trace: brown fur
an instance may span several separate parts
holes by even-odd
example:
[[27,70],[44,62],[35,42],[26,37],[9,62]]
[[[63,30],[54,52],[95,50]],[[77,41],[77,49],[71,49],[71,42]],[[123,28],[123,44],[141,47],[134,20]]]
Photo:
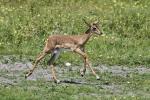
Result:
[[99,78],[99,77],[95,72],[91,66],[90,66],[87,54],[85,52],[84,47],[87,42],[91,36],[95,33],[99,35],[103,34],[102,33],[99,28],[97,23],[88,24],[85,20],[85,22],[89,28],[84,34],[80,35],[53,35],[49,36],[46,42],[43,52],[39,55],[35,61],[35,62],[32,68],[26,75],[25,77],[28,78],[26,77],[30,76],[36,67],[39,61],[43,58],[48,54],[51,53],[52,55],[51,59],[48,61],[50,61],[49,64],[51,67],[53,78],[56,83],[59,83],[59,80],[57,80],[55,73],[54,65],[53,64],[57,57],[56,57],[58,53],[57,49],[63,48],[67,49],[71,49],[74,52],[82,56],[82,57],[84,61],[84,67],[82,71],[81,69],[81,75],[83,76],[85,73],[87,65],[91,70],[92,72],[96,77],[98,80]]
[[65,35],[55,35],[49,36],[46,42],[46,44],[44,48],[44,52],[49,53],[53,51],[57,45],[66,46],[66,47],[71,49],[73,46],[80,47],[84,46],[88,40],[91,36],[91,34],[85,34],[81,35],[77,35],[73,36]]

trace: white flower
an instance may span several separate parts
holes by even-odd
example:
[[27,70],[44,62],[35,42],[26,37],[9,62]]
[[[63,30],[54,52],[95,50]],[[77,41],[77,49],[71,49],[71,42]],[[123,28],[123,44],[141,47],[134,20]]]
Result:
[[68,62],[64,64],[68,67],[71,66],[71,63]]

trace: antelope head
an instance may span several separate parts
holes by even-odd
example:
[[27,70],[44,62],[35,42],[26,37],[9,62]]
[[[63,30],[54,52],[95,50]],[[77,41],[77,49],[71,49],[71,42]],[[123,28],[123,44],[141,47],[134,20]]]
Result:
[[91,32],[89,33],[94,33],[98,35],[102,35],[103,33],[99,25],[99,23],[100,22],[96,21],[90,24],[86,21],[83,19],[85,23],[89,28],[87,32],[85,33],[89,32],[87,33]]

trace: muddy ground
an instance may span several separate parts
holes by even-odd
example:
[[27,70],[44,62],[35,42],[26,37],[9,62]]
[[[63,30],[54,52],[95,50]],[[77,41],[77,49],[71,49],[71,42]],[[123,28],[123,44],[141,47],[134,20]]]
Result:
[[[21,84],[22,80],[25,80],[24,76],[26,71],[27,71],[31,68],[32,64],[32,61],[25,59],[20,60],[19,58],[15,58],[11,56],[4,56],[0,58],[0,85],[7,86],[12,85],[16,85]],[[69,66],[65,66],[65,64],[63,65],[59,65],[56,67],[57,75],[61,81],[62,81],[66,84],[75,84],[96,85],[104,89],[109,90],[114,92],[112,93],[123,93],[122,88],[124,88],[124,87],[120,85],[112,84],[106,82],[103,84],[98,84],[95,82],[88,82],[81,77],[79,77],[79,70],[83,67],[79,66],[75,66],[73,65]],[[150,68],[143,66],[132,67],[126,66],[113,66],[101,65],[97,65],[97,66],[93,68],[97,71],[95,72],[104,73],[109,73],[113,76],[118,76],[124,78],[128,77],[133,73],[139,74],[140,75],[145,74],[149,74],[150,72]],[[49,67],[44,67],[44,65],[43,64],[39,64],[38,67],[31,76],[27,78],[27,80],[34,81],[40,80],[41,79],[47,81],[52,81],[52,79],[50,69]],[[88,70],[87,70],[85,79],[87,77],[88,77],[91,72]],[[150,96],[150,94],[140,91],[143,94],[147,96]],[[78,75],[77,77],[70,74],[74,73]],[[131,94],[129,91],[128,95],[132,95],[135,94],[131,92]],[[101,79],[100,81],[102,81]]]

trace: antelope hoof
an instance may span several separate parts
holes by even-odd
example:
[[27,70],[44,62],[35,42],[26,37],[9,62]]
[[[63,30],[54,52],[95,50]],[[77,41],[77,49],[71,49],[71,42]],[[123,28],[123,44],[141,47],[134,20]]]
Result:
[[27,74],[25,75],[25,79],[27,79],[27,77],[29,77],[32,73],[32,71],[31,71],[27,72]]
[[29,73],[25,75],[25,79],[27,79],[27,77],[28,77],[33,73]]
[[58,80],[53,81],[57,84],[58,84],[62,81]]
[[26,80],[27,78],[29,75],[30,74],[26,74],[25,77]]
[[85,74],[85,70],[80,70],[80,75],[83,77]]
[[96,79],[99,80],[100,80],[100,78],[97,74]]
[[84,74],[83,71],[82,73],[81,71],[80,74],[83,78]]

